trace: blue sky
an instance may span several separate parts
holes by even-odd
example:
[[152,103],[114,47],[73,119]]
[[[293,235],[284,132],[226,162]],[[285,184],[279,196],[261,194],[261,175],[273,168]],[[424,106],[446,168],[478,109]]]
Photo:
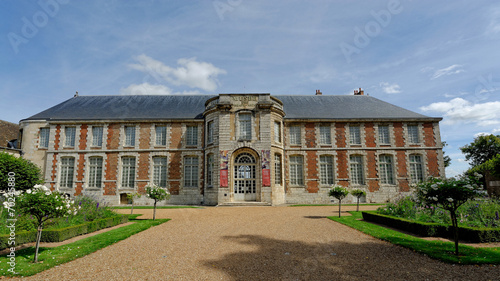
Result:
[[453,158],[452,166],[447,169],[447,175],[454,175],[469,167],[458,148],[471,142],[478,133],[500,133],[500,4],[496,1],[292,1],[226,0],[192,1],[99,1],[51,0],[30,1],[4,0],[0,2],[0,96],[0,119],[15,123],[72,97],[77,90],[82,95],[158,94],[204,94],[264,92],[278,95],[289,94],[313,95],[318,88],[326,95],[352,94],[359,86],[372,96],[429,116],[444,118],[441,124],[441,138],[450,145],[444,150]]

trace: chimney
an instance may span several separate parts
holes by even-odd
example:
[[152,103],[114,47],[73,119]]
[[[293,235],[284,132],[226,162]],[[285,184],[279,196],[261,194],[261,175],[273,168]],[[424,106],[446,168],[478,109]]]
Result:
[[354,95],[364,95],[364,92],[360,87],[358,92],[358,90],[354,90]]
[[317,95],[322,95],[322,92],[320,90],[316,90],[316,95],[319,96]]

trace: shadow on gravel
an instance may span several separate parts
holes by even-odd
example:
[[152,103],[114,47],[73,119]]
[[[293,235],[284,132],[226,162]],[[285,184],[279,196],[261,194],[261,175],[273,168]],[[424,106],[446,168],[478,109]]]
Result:
[[[411,280],[440,279],[444,276],[450,280],[473,280],[475,276],[484,280],[498,277],[497,268],[462,266],[456,266],[435,261],[400,247],[396,247],[387,243],[357,243],[335,242],[330,244],[320,243],[311,244],[298,241],[288,241],[274,239],[257,235],[241,235],[239,236],[224,236],[229,244],[236,242],[242,244],[245,249],[239,252],[228,254],[219,259],[203,261],[202,265],[228,274],[232,280]],[[311,235],[315,235],[312,230]]]

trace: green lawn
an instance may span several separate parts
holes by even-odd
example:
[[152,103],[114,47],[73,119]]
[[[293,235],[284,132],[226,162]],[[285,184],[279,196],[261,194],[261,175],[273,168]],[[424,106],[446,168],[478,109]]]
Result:
[[[298,204],[290,205],[290,207],[298,207],[315,206],[337,206],[340,204],[336,203],[334,204]],[[374,203],[360,203],[359,205],[360,207],[365,206],[382,206],[386,204]],[[356,204],[342,204],[342,206],[356,206]]]
[[[156,209],[171,209],[188,208],[202,208],[199,206],[157,206]],[[137,209],[154,209],[154,207],[152,206],[134,206],[134,210]],[[116,209],[131,209],[131,206],[114,206],[109,208]]]
[[125,226],[100,234],[77,241],[76,242],[53,248],[39,248],[39,263],[33,263],[34,258],[35,248],[33,247],[26,248],[15,252],[15,270],[18,274],[14,275],[8,271],[11,267],[7,264],[9,258],[5,255],[0,256],[0,275],[7,276],[30,276],[58,265],[64,263],[71,261],[99,250],[147,229],[166,222],[170,219],[156,219],[155,221],[151,220],[131,220],[133,224]]
[[361,212],[349,212],[353,216],[333,217],[327,217],[330,219],[346,225],[379,239],[390,242],[396,245],[402,246],[423,254],[435,259],[450,263],[471,264],[500,264],[500,247],[492,248],[476,248],[460,244],[459,249],[460,255],[458,259],[454,254],[454,243],[450,242],[433,241],[429,241],[409,235],[361,220],[362,218]]

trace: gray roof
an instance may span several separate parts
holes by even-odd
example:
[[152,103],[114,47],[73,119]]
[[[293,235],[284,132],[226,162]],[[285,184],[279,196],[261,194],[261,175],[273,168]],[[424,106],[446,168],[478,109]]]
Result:
[[[174,119],[202,119],[206,101],[215,96],[205,95],[194,95],[188,96],[166,95],[162,96],[156,95],[149,96],[145,95],[122,95],[118,96],[77,96],[23,120],[151,120]],[[328,95],[319,96],[279,95],[274,97],[282,101],[287,119],[435,119],[402,108],[369,96],[340,95],[336,96]]]

